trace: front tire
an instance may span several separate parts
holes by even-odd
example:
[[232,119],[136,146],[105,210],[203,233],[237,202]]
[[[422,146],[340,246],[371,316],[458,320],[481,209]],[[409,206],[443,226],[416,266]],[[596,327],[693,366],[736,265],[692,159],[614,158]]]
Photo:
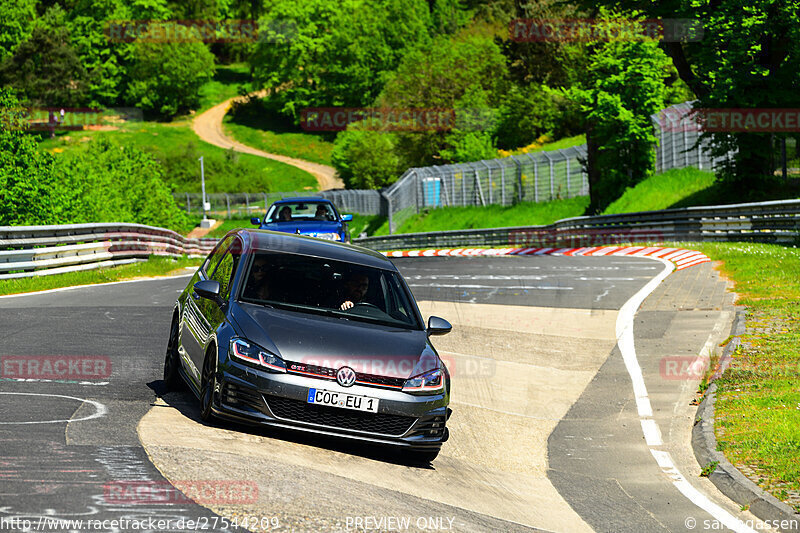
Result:
[[216,353],[210,350],[206,356],[203,368],[201,383],[201,396],[200,394],[201,404],[200,417],[203,421],[208,423],[212,422],[215,418],[213,411],[213,406],[217,385],[215,367]]
[[180,390],[183,386],[183,382],[179,372],[180,364],[180,360],[178,352],[178,325],[177,320],[173,320],[172,324],[164,362],[163,379],[167,392]]

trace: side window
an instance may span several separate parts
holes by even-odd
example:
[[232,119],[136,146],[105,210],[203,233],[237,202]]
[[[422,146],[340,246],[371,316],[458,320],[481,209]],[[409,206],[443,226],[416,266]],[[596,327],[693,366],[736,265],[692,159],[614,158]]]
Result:
[[240,242],[237,238],[230,246],[228,250],[219,262],[214,273],[210,279],[220,282],[220,295],[224,301],[230,296],[230,290],[234,274],[241,256],[241,249]]
[[203,271],[207,279],[217,266],[224,253],[229,246],[233,237],[230,237],[218,245],[218,246],[206,260],[203,266]]

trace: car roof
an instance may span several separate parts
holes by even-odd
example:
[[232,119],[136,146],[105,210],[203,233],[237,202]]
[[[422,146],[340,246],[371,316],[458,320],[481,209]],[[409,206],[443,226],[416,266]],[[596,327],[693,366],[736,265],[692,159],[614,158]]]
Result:
[[283,198],[273,203],[276,204],[287,203],[294,202],[323,202],[332,203],[331,201],[325,198],[321,197],[291,197],[289,198]]
[[313,238],[300,235],[264,230],[243,228],[231,231],[244,239],[246,247],[252,250],[259,250],[272,251],[319,257],[387,270],[397,271],[395,265],[385,256],[373,250],[358,246]]

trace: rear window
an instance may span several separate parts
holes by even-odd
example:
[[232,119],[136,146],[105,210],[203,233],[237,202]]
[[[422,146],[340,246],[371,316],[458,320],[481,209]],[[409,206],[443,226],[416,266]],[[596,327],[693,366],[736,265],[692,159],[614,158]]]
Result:
[[411,300],[399,276],[396,272],[325,259],[300,255],[258,251],[252,254],[245,281],[240,297],[242,301],[298,311],[324,314],[337,317],[413,329],[421,329]]

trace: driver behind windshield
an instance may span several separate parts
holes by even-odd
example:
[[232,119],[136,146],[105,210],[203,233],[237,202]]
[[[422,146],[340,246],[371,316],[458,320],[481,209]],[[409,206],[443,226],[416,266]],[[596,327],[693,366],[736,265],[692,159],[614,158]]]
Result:
[[345,279],[343,285],[342,297],[344,300],[339,307],[340,310],[346,310],[352,308],[356,304],[364,302],[366,296],[369,288],[369,278],[366,274],[360,273],[351,273]]

